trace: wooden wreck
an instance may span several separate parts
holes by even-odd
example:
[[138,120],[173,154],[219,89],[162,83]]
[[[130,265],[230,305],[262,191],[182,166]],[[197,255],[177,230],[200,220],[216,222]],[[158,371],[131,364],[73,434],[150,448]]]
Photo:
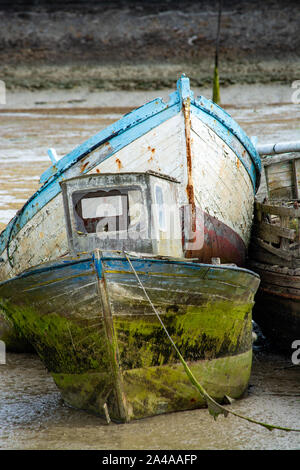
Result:
[[194,374],[216,400],[222,401],[225,394],[237,399],[244,393],[250,376],[252,352],[252,314],[253,300],[259,284],[259,275],[233,264],[243,265],[250,236],[254,196],[260,177],[260,159],[252,143],[227,113],[203,97],[195,99],[186,77],[182,77],[168,102],[157,99],[130,113],[59,160],[50,152],[53,164],[41,177],[42,186],[26,203],[0,236],[0,300],[3,311],[35,349],[50,372],[67,403],[100,414],[108,413],[115,420],[126,421],[166,412],[204,406],[204,402],[190,383],[159,322],[137,283],[134,273],[138,275],[178,347]]
[[253,144],[240,127],[227,113],[214,103],[202,97],[195,98],[189,87],[189,78],[183,77],[177,82],[177,89],[166,102],[159,98],[150,102],[126,115],[121,119],[92,137],[59,160],[50,152],[53,165],[40,176],[41,187],[25,204],[0,235],[1,281],[14,276],[26,269],[57,258],[68,252],[68,246],[65,226],[60,181],[79,175],[101,173],[144,172],[150,170],[172,176],[180,181],[179,194],[179,205],[191,208],[193,239],[199,233],[197,246],[190,247],[189,238],[185,239],[184,253],[186,257],[198,257],[201,262],[210,262],[212,257],[219,257],[221,261],[243,265],[249,243],[253,211],[254,194],[259,184],[261,164],[259,156]]
[[[250,261],[248,266],[261,276],[261,285],[256,297],[256,302],[253,315],[266,337],[271,340],[274,347],[288,354],[293,354],[292,343],[300,338],[300,213],[300,153],[290,153],[291,150],[297,150],[297,142],[289,145],[280,144],[262,147],[259,151],[263,154],[266,152],[275,154],[272,157],[268,156],[263,159],[263,170],[266,183],[265,190],[261,192],[260,198],[262,202],[256,201],[255,206],[255,218],[253,228],[253,234],[249,252]],[[276,155],[277,151],[281,155]]]

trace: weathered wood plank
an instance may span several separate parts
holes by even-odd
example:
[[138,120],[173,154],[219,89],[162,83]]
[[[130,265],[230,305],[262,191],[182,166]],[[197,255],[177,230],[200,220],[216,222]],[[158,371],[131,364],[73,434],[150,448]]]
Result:
[[293,297],[294,296],[298,297],[300,300],[300,293],[298,288],[288,287],[283,286],[275,285],[272,283],[264,282],[262,287],[260,288],[263,290],[278,296],[285,296],[289,297],[289,296]]
[[296,276],[286,275],[269,271],[264,270],[260,270],[258,269],[257,271],[261,277],[262,285],[266,285],[266,283],[271,284],[275,286],[279,286],[283,288],[287,287],[295,289],[299,289],[299,296],[300,294],[300,276]]
[[[281,237],[280,248],[283,250],[288,250],[289,248],[289,240],[283,237]],[[289,217],[283,216],[285,217],[281,217],[280,223],[281,221],[281,227],[287,229],[289,225],[289,221],[290,221]]]
[[253,227],[253,235],[254,235],[263,240],[269,242],[279,244],[280,242],[280,238],[272,229],[272,225],[267,223],[261,222],[262,223],[255,224]]
[[293,198],[294,192],[293,171],[292,166],[292,162],[286,160],[286,162],[274,164],[269,166],[265,168],[267,177],[267,184],[269,197],[272,199],[276,198],[289,199]]
[[270,157],[263,157],[262,159],[262,163],[264,167],[265,167],[276,164],[282,162],[286,161],[290,161],[294,159],[298,159],[299,157],[299,153],[294,152],[292,153],[286,153],[281,155],[277,155]]
[[293,169],[293,176],[295,191],[295,198],[298,199],[299,199],[300,190],[299,186],[300,178],[300,158],[298,159],[294,159],[292,163]]
[[295,230],[280,226],[266,222],[260,222],[254,226],[254,231],[258,237],[270,242],[277,243],[280,241],[279,237],[288,238],[286,239],[294,240],[296,235],[296,231]]
[[255,206],[256,210],[259,210],[264,213],[281,216],[289,216],[295,218],[300,218],[300,209],[296,209],[292,207],[288,207],[276,205],[266,204],[255,202]]
[[[293,268],[295,261],[293,257],[291,260],[285,260],[281,258],[276,255],[265,250],[264,248],[260,247],[254,243],[250,247],[249,252],[249,256],[252,262],[252,260],[258,261],[265,264],[266,263],[273,265],[288,266],[289,268]],[[250,269],[253,269],[256,273],[256,270],[252,268]],[[300,263],[299,261],[299,265],[300,267]]]
[[292,258],[292,254],[287,251],[280,248],[276,248],[260,239],[256,237],[254,237],[254,240],[258,245],[271,253],[276,255],[281,258],[285,260],[291,260]]

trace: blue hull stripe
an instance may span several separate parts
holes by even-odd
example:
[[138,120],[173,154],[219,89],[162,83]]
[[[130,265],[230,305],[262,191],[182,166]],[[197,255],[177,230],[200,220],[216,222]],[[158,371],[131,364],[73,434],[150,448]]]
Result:
[[[148,258],[146,259],[135,257],[131,259],[137,272],[142,271],[149,268],[149,265],[157,265],[156,269],[164,273],[165,269],[168,265],[177,265],[179,270],[180,267],[188,268],[192,271],[202,272],[203,279],[209,275],[210,278],[215,277],[219,279],[222,272],[238,272],[247,274],[253,277],[260,278],[257,274],[247,269],[233,266],[215,266],[210,264],[198,263],[190,263],[186,261],[166,260],[154,259]],[[63,263],[60,259],[58,264],[56,261],[46,266],[41,265],[31,269],[12,278],[4,281],[0,283],[0,288],[8,283],[12,283],[17,280],[53,271],[59,272],[67,267],[74,266],[74,272],[79,273],[83,273],[91,270],[94,265],[101,279],[102,268],[101,261],[97,259],[93,254],[89,257],[78,260],[65,260]],[[111,269],[115,268],[116,262],[124,269],[130,270],[127,259],[122,257],[103,256],[102,261],[105,261]]]

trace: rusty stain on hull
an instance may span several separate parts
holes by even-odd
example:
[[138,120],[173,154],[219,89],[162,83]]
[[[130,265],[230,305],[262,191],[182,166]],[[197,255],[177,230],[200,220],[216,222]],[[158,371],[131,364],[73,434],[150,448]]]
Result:
[[187,168],[187,173],[188,179],[186,189],[189,204],[190,204],[192,211],[191,228],[194,233],[196,230],[196,209],[195,202],[194,187],[192,175],[192,163],[191,140],[191,131],[190,108],[190,98],[183,101],[183,109],[185,125],[186,150]]
[[115,160],[119,171],[120,171],[123,165],[122,164],[122,163],[119,158],[115,158],[117,159]]
[[89,163],[89,161],[85,162],[82,166],[81,164],[80,170],[80,173],[83,173],[85,169]]

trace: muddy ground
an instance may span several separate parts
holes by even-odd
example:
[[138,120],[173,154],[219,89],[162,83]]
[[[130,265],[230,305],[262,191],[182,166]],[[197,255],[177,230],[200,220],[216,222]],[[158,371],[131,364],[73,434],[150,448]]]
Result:
[[[8,89],[26,89],[37,90],[53,88],[69,89],[75,86],[86,86],[93,90],[142,90],[172,87],[179,74],[185,72],[191,79],[192,86],[207,86],[211,84],[213,72],[218,2],[214,0],[186,0],[182,2],[176,0],[150,1],[131,0],[127,1],[113,0],[109,1],[77,0],[60,2],[55,0],[51,2],[16,0],[12,2],[2,1],[0,7],[0,79],[4,80]],[[221,84],[269,82],[290,83],[300,77],[300,37],[299,33],[300,11],[299,2],[294,0],[246,0],[242,1],[224,0],[221,27],[220,66]]]

